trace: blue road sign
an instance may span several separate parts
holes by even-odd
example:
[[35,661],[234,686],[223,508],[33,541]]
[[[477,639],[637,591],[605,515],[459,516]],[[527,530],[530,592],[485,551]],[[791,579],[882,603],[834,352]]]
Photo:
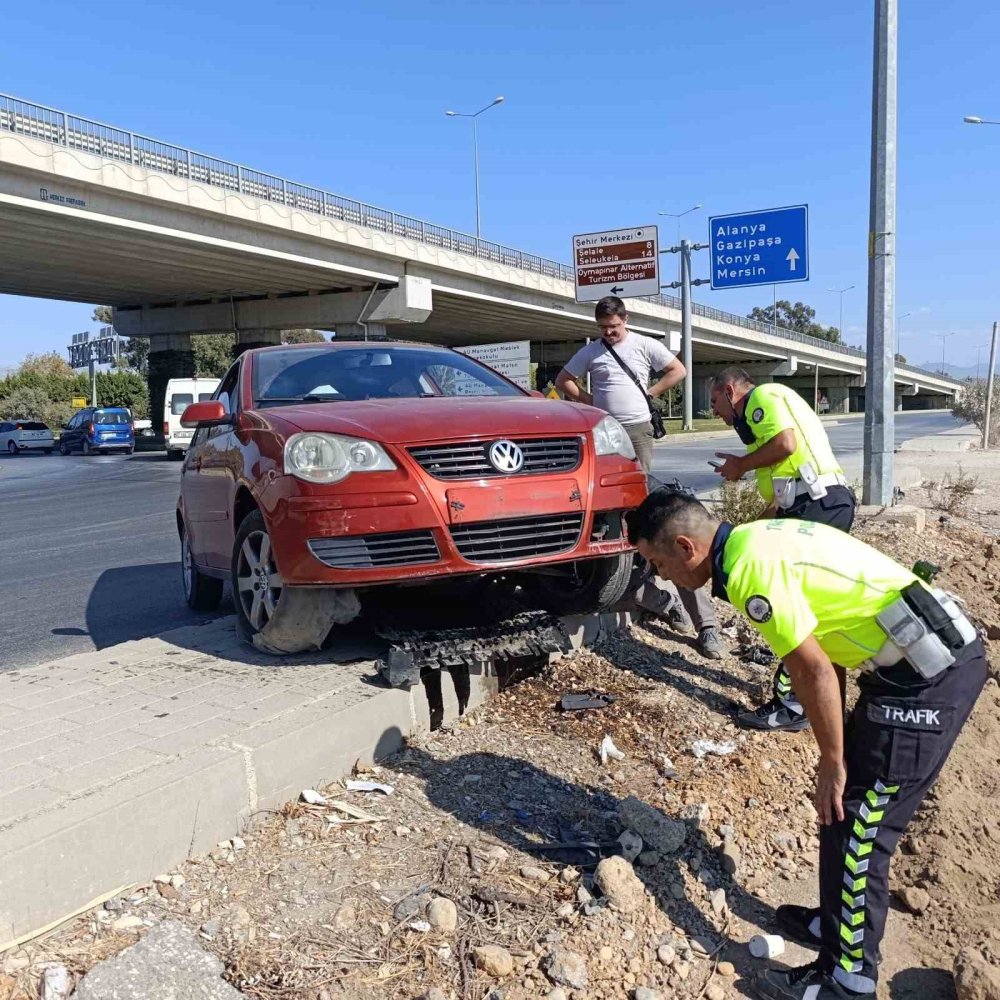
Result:
[[774,209],[712,217],[709,221],[711,260],[711,288],[718,289],[773,284],[808,280],[808,206],[801,205]]

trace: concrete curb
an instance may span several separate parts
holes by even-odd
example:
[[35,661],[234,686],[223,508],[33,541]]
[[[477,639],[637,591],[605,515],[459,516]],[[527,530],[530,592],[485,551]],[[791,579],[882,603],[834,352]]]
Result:
[[[398,749],[408,735],[431,729],[427,689],[391,690],[374,681],[373,644],[355,640],[325,653],[272,659],[256,652],[238,640],[232,617],[24,669],[0,671],[0,943],[0,947],[124,884],[150,882],[153,877],[241,832],[258,810],[279,808],[306,788],[329,783],[350,772],[356,762],[383,758]],[[628,614],[568,618],[565,623],[574,649],[628,623]],[[466,711],[477,707],[499,689],[496,676],[471,674]],[[459,716],[459,699],[449,677],[441,685],[445,722]]]

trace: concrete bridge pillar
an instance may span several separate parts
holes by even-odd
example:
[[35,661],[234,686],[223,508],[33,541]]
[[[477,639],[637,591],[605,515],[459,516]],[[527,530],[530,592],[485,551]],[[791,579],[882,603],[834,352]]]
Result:
[[692,412],[695,417],[701,416],[703,411],[711,411],[710,392],[711,377],[703,377],[699,378],[695,376],[692,381]]
[[845,386],[841,387],[826,387],[825,391],[830,405],[829,414],[846,414],[850,412],[850,391],[848,387]]
[[264,347],[279,345],[281,341],[281,331],[277,329],[246,329],[237,331],[233,351],[234,360],[247,350]]
[[195,373],[195,363],[190,334],[157,334],[150,337],[147,378],[150,402],[150,417],[157,440],[163,444],[163,419],[166,384],[172,378],[193,377]]

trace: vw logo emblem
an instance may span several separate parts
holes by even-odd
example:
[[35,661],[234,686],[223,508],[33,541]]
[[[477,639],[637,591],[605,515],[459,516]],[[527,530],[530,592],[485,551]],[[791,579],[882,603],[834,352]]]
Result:
[[490,447],[488,453],[489,461],[497,471],[508,475],[518,473],[524,466],[524,454],[520,447],[510,440],[495,441]]

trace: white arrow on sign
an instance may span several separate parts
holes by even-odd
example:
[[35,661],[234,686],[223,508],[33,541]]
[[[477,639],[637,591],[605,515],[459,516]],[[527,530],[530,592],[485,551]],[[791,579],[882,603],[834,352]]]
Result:
[[799,258],[799,255],[793,247],[787,255],[786,259],[790,264],[790,270],[795,273],[796,270],[796,263]]

